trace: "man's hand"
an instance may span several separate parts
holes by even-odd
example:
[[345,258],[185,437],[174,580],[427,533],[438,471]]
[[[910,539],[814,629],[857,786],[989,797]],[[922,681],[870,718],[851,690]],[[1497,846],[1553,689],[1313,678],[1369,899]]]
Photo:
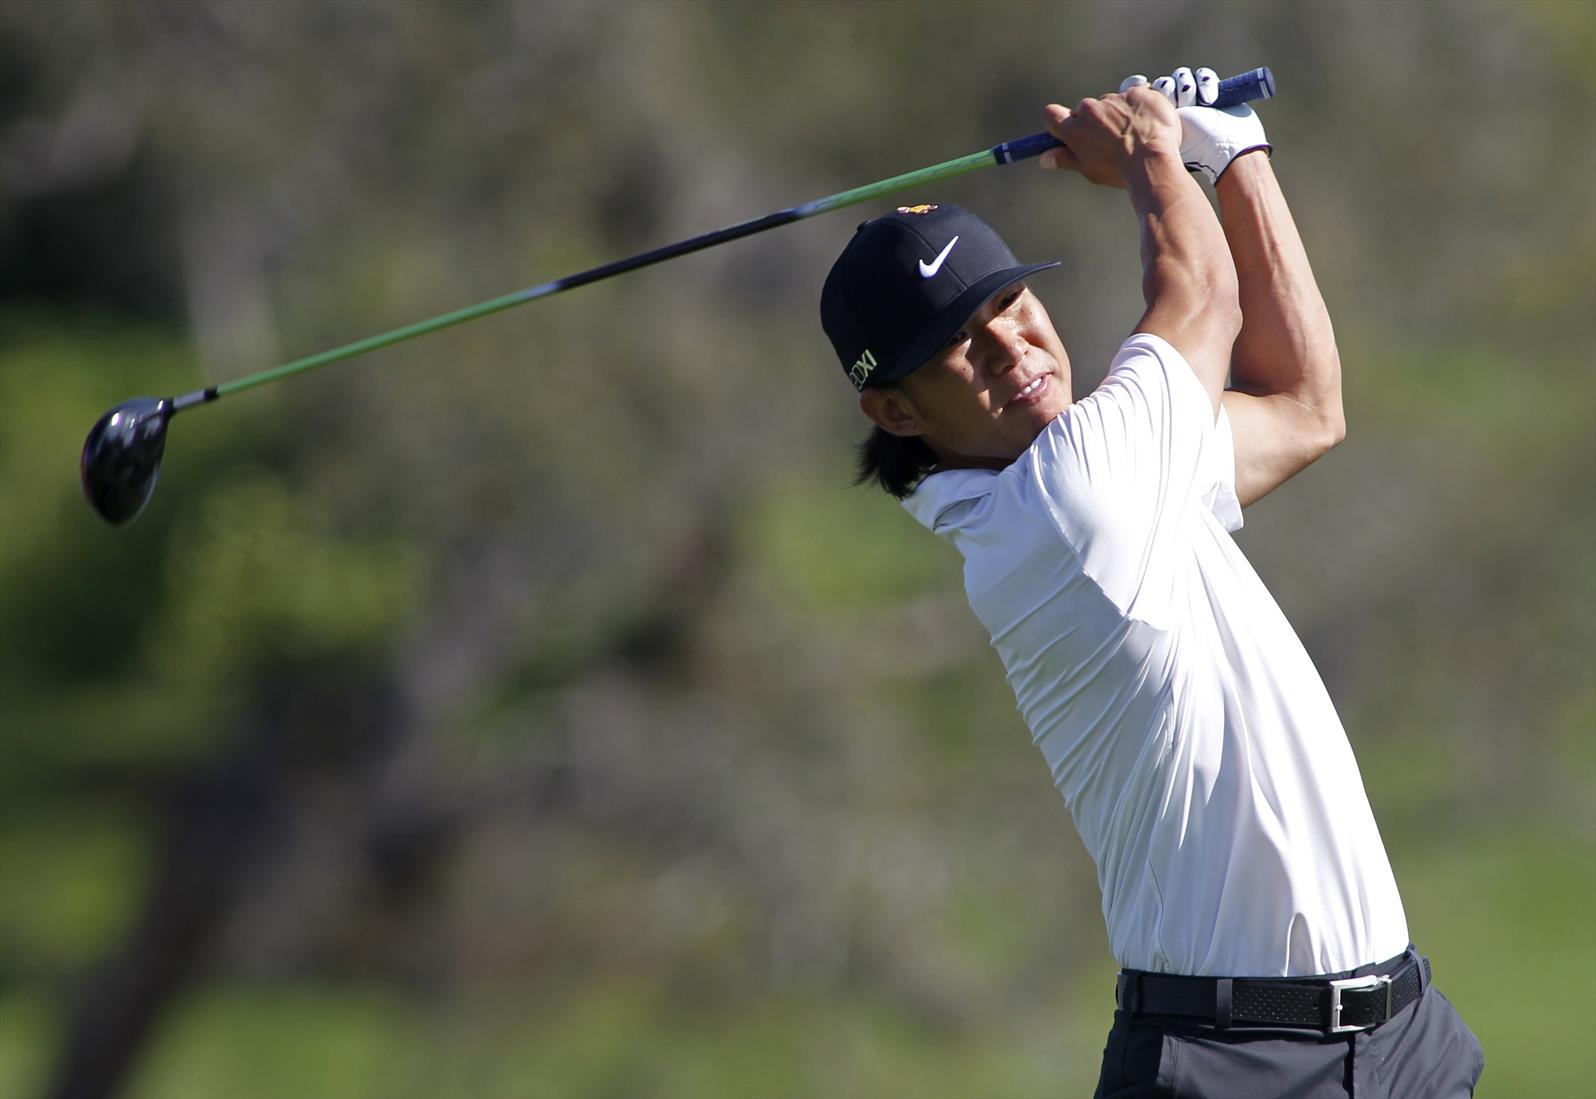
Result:
[[1187,168],[1215,183],[1234,159],[1248,152],[1260,150],[1268,154],[1271,150],[1258,115],[1247,105],[1223,109],[1210,107],[1217,97],[1219,81],[1213,69],[1204,67],[1195,70],[1182,67],[1169,76],[1160,77],[1149,84],[1145,76],[1133,75],[1121,84],[1121,92],[1148,85],[1178,108],[1182,126],[1181,157]]
[[1049,130],[1062,147],[1042,154],[1043,167],[1068,167],[1096,183],[1125,188],[1140,225],[1144,297],[1148,306],[1134,331],[1159,336],[1180,351],[1204,387],[1217,413],[1233,345],[1241,322],[1235,268],[1213,208],[1185,168],[1180,153],[1181,121],[1171,100],[1148,87],[1132,87],[1125,92],[1082,101],[1073,112],[1054,103],[1044,108]]
[[1048,130],[1063,146],[1046,152],[1040,157],[1043,168],[1067,168],[1078,172],[1094,183],[1124,188],[1126,168],[1136,160],[1166,155],[1179,160],[1181,136],[1180,119],[1169,99],[1146,88],[1134,87],[1125,92],[1082,101],[1073,111],[1058,104],[1049,104],[1044,112]]

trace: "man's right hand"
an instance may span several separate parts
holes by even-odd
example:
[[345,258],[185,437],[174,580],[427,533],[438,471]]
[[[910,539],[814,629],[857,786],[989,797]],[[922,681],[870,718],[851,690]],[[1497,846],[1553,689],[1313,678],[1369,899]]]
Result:
[[1062,148],[1046,151],[1041,158],[1043,168],[1068,168],[1084,175],[1090,182],[1124,188],[1126,167],[1134,160],[1167,155],[1180,162],[1181,122],[1171,101],[1146,87],[1134,87],[1127,91],[1083,100],[1073,111],[1058,104],[1049,104],[1044,112],[1049,132],[1062,143]]
[[1147,308],[1134,331],[1162,337],[1182,354],[1202,384],[1216,413],[1229,367],[1230,353],[1241,326],[1236,270],[1214,209],[1187,171],[1180,153],[1183,126],[1173,102],[1149,87],[1133,87],[1124,92],[1082,101],[1073,112],[1053,103],[1045,109],[1049,130],[1062,146],[1043,154],[1043,166],[1071,168],[1095,183],[1124,187],[1141,226],[1142,286]]

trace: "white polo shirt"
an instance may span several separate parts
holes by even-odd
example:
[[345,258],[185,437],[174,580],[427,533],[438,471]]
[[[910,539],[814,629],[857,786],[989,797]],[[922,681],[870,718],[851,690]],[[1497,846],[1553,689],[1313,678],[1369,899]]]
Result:
[[964,554],[967,597],[1000,655],[1018,703],[1097,867],[1112,955],[1126,968],[1215,976],[1301,976],[1342,971],[1400,954],[1409,943],[1403,908],[1346,734],[1312,662],[1283,614],[1228,533],[1241,525],[1230,429],[1179,352],[1161,338],[1143,334],[1126,341],[1103,385],[1060,415],[1019,459],[1002,471],[954,470],[933,474],[904,502],[909,511]]

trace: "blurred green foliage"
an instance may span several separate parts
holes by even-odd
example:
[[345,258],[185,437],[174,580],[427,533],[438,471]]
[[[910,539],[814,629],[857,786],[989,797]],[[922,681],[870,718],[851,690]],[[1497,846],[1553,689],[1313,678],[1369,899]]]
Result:
[[[133,393],[172,394],[652,246],[1036,130],[1038,107],[1188,61],[1276,68],[1283,97],[1261,109],[1341,340],[1351,435],[1343,448],[1250,511],[1241,541],[1318,661],[1352,736],[1418,941],[1488,1051],[1482,1096],[1596,1096],[1596,255],[1595,7],[1570,2],[1066,5],[23,3],[0,5],[0,960],[0,1098],[43,1093],[67,1063],[108,1056],[106,1004],[141,1004],[123,1089],[133,1096],[1076,1095],[1089,1093],[1111,1009],[1111,981],[1094,876],[961,592],[958,556],[881,496],[847,486],[860,421],[814,317],[822,274],[862,212],[822,218],[389,350],[174,422],[160,491],[138,523],[112,532],[92,517],[76,486],[76,450],[96,415]],[[964,176],[930,194],[983,211],[1027,256],[1063,255],[1065,267],[1039,284],[1088,389],[1138,312],[1134,235],[1120,196],[1022,168]],[[133,995],[125,982],[163,967],[170,992]]]

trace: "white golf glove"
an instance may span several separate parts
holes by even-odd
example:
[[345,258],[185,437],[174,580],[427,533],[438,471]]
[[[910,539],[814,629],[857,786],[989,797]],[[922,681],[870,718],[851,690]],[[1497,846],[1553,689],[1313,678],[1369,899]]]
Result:
[[[1165,96],[1177,107],[1182,124],[1181,156],[1188,170],[1201,174],[1214,184],[1238,155],[1257,149],[1272,151],[1258,116],[1248,105],[1220,109],[1209,106],[1217,97],[1219,80],[1213,68],[1182,68],[1167,76],[1162,76],[1151,82],[1151,87]],[[1144,75],[1133,75],[1121,83],[1120,92],[1150,83]]]

